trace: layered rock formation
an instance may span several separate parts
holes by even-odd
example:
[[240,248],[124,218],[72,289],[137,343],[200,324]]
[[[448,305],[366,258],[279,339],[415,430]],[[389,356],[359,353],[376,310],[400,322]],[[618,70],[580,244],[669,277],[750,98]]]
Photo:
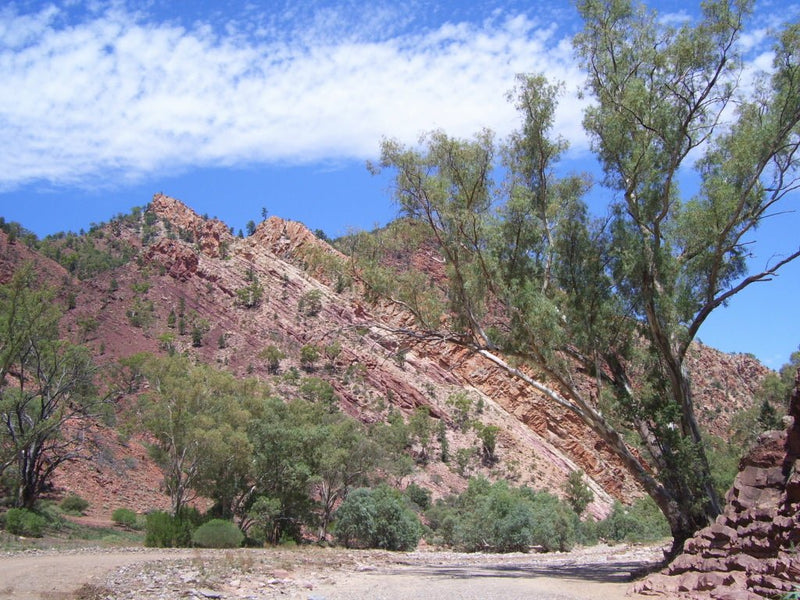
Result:
[[[131,258],[77,281],[67,270],[19,240],[12,243],[0,230],[0,281],[7,281],[19,264],[33,261],[43,277],[74,305],[63,318],[63,334],[88,347],[101,366],[138,352],[179,352],[242,376],[253,376],[269,383],[277,397],[292,398],[298,394],[298,381],[283,374],[324,379],[334,388],[341,409],[367,423],[385,420],[392,411],[408,416],[421,406],[445,426],[450,453],[473,450],[467,469],[457,470],[452,462],[430,461],[413,478],[439,496],[463,490],[468,476],[477,474],[560,493],[571,470],[582,469],[595,496],[588,512],[598,519],[606,516],[614,500],[630,501],[643,493],[615,455],[579,419],[479,357],[448,344],[415,342],[390,332],[412,324],[410,316],[395,305],[370,302],[347,268],[347,258],[301,224],[272,217],[260,223],[252,235],[242,238],[232,235],[228,226],[217,219],[200,216],[178,200],[158,193],[145,211],[117,217],[87,236],[98,253],[129,249]],[[54,479],[58,493],[70,491],[93,499],[90,511],[108,515],[124,499],[127,506],[142,511],[159,507],[156,496],[142,497],[136,489],[158,490],[159,478],[145,452],[134,443],[119,443],[115,430],[98,425],[90,454],[95,458],[87,472],[87,462],[64,466]],[[730,414],[749,407],[765,368],[747,355],[726,355],[699,345],[691,352],[690,363],[700,422],[713,433],[730,430]],[[450,398],[455,392],[467,393],[471,402],[469,419],[499,427],[496,465],[484,465],[474,452],[480,444],[474,429],[458,425]],[[435,281],[444,276],[444,266],[434,247],[416,236],[398,240],[392,258],[398,267],[412,264]],[[304,345],[323,347],[340,344],[335,359],[320,362],[307,372],[299,359]],[[286,354],[278,374],[272,373],[258,354],[271,344]],[[243,304],[239,294],[257,284],[262,295],[257,303]],[[301,308],[311,293],[320,301],[319,311],[311,314]],[[194,327],[203,332],[199,341],[191,334]],[[91,480],[98,484],[84,489],[78,486]],[[76,253],[73,247],[64,245],[62,253]]]
[[747,600],[779,597],[785,593],[800,590],[800,459],[800,372],[798,372],[786,430],[768,432],[762,435],[754,449],[740,462],[740,471],[726,497],[726,507],[716,522],[685,543],[684,552],[662,573],[651,577],[635,586],[636,592],[696,599]]

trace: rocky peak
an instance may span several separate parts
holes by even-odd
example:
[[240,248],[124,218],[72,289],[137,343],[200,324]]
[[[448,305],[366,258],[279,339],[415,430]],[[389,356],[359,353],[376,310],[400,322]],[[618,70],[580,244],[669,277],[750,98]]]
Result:
[[183,232],[195,242],[203,253],[210,257],[219,257],[225,253],[224,248],[230,244],[234,239],[228,226],[217,218],[203,218],[179,200],[159,193],[154,196],[149,208],[153,213],[163,220],[168,221],[174,227]]

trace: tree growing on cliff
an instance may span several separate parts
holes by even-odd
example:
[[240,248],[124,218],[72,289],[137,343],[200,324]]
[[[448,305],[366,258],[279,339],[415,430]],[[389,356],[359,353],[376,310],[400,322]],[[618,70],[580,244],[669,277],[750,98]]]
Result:
[[[769,280],[800,253],[796,248],[759,272],[747,274],[748,248],[757,227],[798,184],[798,148],[800,141],[800,24],[789,25],[776,40],[772,76],[758,80],[748,98],[736,94],[743,64],[736,52],[750,3],[705,2],[701,22],[675,28],[628,1],[583,0],[577,4],[586,25],[574,44],[588,71],[587,92],[596,99],[583,120],[605,174],[604,185],[613,195],[606,218],[592,219],[583,198],[589,182],[581,176],[558,177],[555,166],[567,143],[550,135],[559,89],[540,76],[521,76],[512,96],[522,116],[522,126],[501,148],[507,176],[500,186],[491,177],[497,151],[492,133],[484,130],[471,140],[456,140],[439,131],[423,137],[419,151],[385,139],[379,167],[395,169],[395,197],[404,215],[424,227],[444,258],[447,288],[436,298],[427,279],[409,272],[388,275],[369,263],[361,271],[373,293],[391,297],[416,315],[419,327],[405,332],[421,339],[442,340],[469,348],[577,416],[602,438],[663,511],[674,535],[673,550],[720,511],[693,406],[692,389],[684,364],[687,349],[710,314],[750,285]],[[681,169],[694,169],[701,182],[696,195],[683,198],[677,178]],[[633,453],[622,437],[623,429],[639,432],[641,453]],[[594,380],[591,392],[579,381]],[[694,165],[686,157],[703,154]]]

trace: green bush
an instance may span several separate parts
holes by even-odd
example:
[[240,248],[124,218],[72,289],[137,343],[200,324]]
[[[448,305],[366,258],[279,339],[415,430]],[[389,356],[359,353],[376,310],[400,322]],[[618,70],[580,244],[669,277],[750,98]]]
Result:
[[430,507],[431,501],[431,491],[428,489],[420,486],[415,483],[410,483],[404,491],[404,493],[409,500],[420,509],[424,511]]
[[618,502],[614,504],[612,511],[607,518],[597,524],[597,534],[599,538],[609,542],[644,542],[661,540],[671,535],[669,526],[663,515],[650,497],[638,498],[631,506],[625,506]]
[[192,535],[192,541],[194,545],[206,548],[235,548],[240,547],[244,539],[244,535],[240,529],[232,522],[220,519],[213,519],[197,528]]
[[462,494],[439,501],[425,513],[433,534],[433,541],[465,551],[481,551],[498,552],[527,551],[533,546],[541,547],[544,551],[568,550],[574,545],[576,537],[576,517],[566,504],[548,492],[536,492],[526,487],[512,488],[503,480],[492,484],[481,477],[471,480],[467,490]]
[[46,523],[46,519],[40,515],[23,508],[10,508],[5,515],[5,527],[8,532],[15,535],[19,535],[27,537],[41,537]]
[[361,488],[351,491],[336,513],[336,535],[338,541],[347,547],[359,547],[380,548],[390,550],[409,550],[415,548],[421,536],[422,527],[416,514],[405,504],[405,500],[400,493],[384,485],[374,489]]
[[201,524],[202,518],[196,509],[183,509],[177,518],[162,511],[155,511],[148,514],[146,518],[145,535],[145,546],[152,547],[187,547],[191,545],[193,531]]
[[161,511],[155,511],[146,515],[145,542],[145,546],[150,547],[173,547],[177,545],[176,542],[177,534],[175,522],[172,516],[165,512]]
[[112,521],[118,524],[132,529],[137,527],[137,515],[133,510],[126,508],[116,508],[112,514]]
[[65,513],[82,515],[88,507],[89,503],[87,500],[76,494],[68,494],[60,503],[60,507]]

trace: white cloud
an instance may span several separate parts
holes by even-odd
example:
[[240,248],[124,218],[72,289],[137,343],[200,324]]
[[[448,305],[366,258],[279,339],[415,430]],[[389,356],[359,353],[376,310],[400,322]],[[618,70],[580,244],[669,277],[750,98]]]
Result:
[[[492,11],[483,22],[446,22],[428,30],[412,29],[414,0],[391,11],[392,4],[366,5],[359,0],[340,0],[338,13],[329,7],[316,14],[299,11],[264,13],[256,3],[234,18],[212,15],[187,27],[126,9],[122,3],[99,5],[88,11],[49,6],[36,13],[20,14],[11,5],[0,12],[0,190],[10,190],[32,181],[92,185],[108,177],[129,179],[196,166],[227,166],[260,163],[301,163],[373,158],[384,135],[413,144],[422,132],[441,127],[456,136],[470,136],[484,126],[494,129],[501,138],[517,125],[517,116],[505,96],[519,72],[544,72],[550,79],[564,82],[566,91],[556,116],[556,132],[571,141],[574,156],[583,154],[589,147],[580,123],[586,100],[578,100],[577,91],[583,77],[565,31],[576,24],[536,21],[525,15]],[[765,39],[763,27],[742,41],[760,67],[770,55],[757,52]]]
[[[153,171],[201,165],[231,165],[258,162],[307,162],[321,159],[366,158],[376,154],[381,135],[413,143],[422,132],[439,126],[454,135],[469,136],[485,125],[504,135],[517,123],[512,106],[503,98],[517,72],[540,71],[566,82],[571,98],[565,97],[557,126],[561,133],[581,144],[579,104],[573,95],[580,75],[572,61],[569,44],[557,38],[555,26],[536,26],[526,16],[494,17],[481,24],[451,23],[423,33],[369,34],[392,19],[384,12],[371,14],[351,36],[337,36],[322,30],[318,20],[277,37],[269,35],[270,27],[260,27],[262,37],[247,34],[234,22],[217,35],[207,23],[188,28],[152,21],[119,8],[98,13],[70,26],[55,26],[61,15],[51,7],[34,15],[20,15],[7,8],[0,14],[0,188],[9,189],[36,179],[62,183],[90,183],[112,172],[131,178]],[[343,32],[345,15],[326,15]]]

